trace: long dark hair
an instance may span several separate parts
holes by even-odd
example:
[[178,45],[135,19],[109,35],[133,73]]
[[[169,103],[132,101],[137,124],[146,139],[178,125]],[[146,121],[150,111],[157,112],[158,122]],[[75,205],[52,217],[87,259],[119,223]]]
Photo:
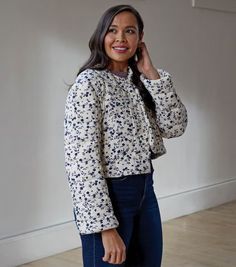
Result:
[[[89,47],[91,52],[90,56],[86,63],[81,67],[77,75],[86,69],[90,69],[103,70],[109,66],[110,60],[105,51],[104,44],[104,39],[111,24],[115,16],[123,11],[127,11],[132,13],[136,17],[140,36],[143,33],[144,25],[143,21],[139,13],[136,9],[129,5],[118,5],[109,8],[102,16],[99,21],[97,27],[94,32],[90,39],[89,43]],[[136,85],[140,92],[140,94],[144,102],[146,107],[155,112],[155,104],[151,95],[144,85],[140,79],[141,74],[138,69],[136,64],[135,55],[129,59],[128,64],[131,68],[133,73],[132,76],[132,82]]]

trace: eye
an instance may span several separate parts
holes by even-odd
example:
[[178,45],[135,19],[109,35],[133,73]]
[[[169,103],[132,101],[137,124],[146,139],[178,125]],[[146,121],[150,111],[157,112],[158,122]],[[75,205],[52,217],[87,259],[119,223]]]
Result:
[[133,29],[128,29],[125,31],[129,34],[133,34],[137,32]]
[[109,28],[108,31],[110,33],[116,33],[116,29],[114,28]]

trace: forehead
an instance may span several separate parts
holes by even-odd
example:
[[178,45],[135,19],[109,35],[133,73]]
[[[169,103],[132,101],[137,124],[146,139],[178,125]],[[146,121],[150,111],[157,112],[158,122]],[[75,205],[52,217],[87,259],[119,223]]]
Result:
[[128,11],[124,11],[120,13],[115,16],[111,24],[111,25],[124,26],[128,25],[129,26],[136,26],[137,28],[138,22],[137,24],[137,20],[134,14]]

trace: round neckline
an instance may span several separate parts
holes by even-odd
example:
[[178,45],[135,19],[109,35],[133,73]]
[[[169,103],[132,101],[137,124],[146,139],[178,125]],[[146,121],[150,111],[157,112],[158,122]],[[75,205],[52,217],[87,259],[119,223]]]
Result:
[[117,76],[121,78],[127,78],[128,76],[128,72],[124,71],[111,71],[112,74]]
[[[125,81],[123,80],[129,80],[131,78],[132,72],[131,68],[129,67],[128,66],[127,72],[125,72],[112,71],[108,69],[106,69],[106,71],[108,75],[113,77],[113,79]],[[120,73],[124,74],[125,73],[125,75],[126,76],[119,75],[119,73]]]

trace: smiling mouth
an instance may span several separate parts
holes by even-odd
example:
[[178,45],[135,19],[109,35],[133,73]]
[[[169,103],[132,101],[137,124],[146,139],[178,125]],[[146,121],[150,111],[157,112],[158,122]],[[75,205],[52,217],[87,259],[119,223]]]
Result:
[[128,48],[126,47],[112,47],[113,49],[114,50],[118,52],[124,52],[128,50]]

